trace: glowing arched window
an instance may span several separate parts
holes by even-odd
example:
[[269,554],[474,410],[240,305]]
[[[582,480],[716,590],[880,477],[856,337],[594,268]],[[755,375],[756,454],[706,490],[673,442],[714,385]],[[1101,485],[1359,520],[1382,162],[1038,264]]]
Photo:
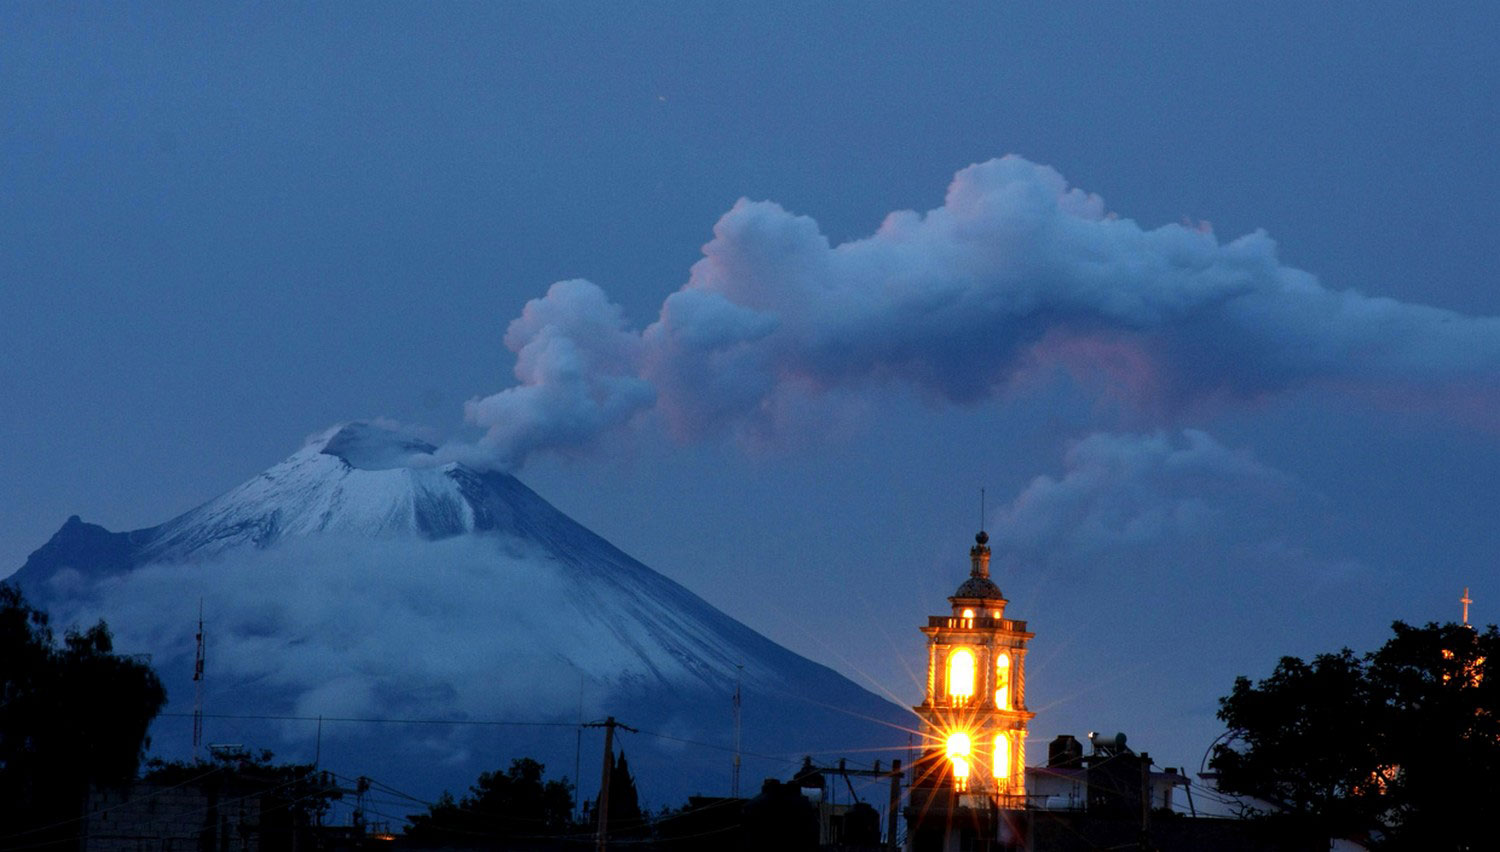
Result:
[[948,694],[953,699],[967,699],[973,696],[975,688],[975,658],[972,652],[966,649],[958,649],[950,654],[948,661]]
[[994,745],[994,777],[999,781],[1007,780],[1010,776],[1010,743],[1009,738],[1004,732],[996,735]]
[[1010,656],[1003,653],[997,656],[995,683],[995,705],[997,709],[1010,709],[1009,700],[1010,670]]
[[947,755],[951,763],[954,780],[955,789],[960,791],[967,790],[970,771],[970,762],[971,746],[969,736],[962,732],[956,732],[949,736],[946,744],[947,748]]

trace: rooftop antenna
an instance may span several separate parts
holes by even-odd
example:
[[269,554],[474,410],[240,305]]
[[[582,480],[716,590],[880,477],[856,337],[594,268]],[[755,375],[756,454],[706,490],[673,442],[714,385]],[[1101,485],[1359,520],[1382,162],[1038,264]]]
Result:
[[734,723],[734,748],[731,798],[739,798],[740,794],[741,744],[741,708],[742,704],[741,687],[743,664],[737,664],[736,687],[733,699]]
[[195,698],[193,720],[193,732],[192,736],[195,762],[200,760],[203,729],[203,688],[205,661],[205,644],[202,597],[200,597],[199,615],[196,636],[196,649],[193,679],[195,683]]
[[1473,602],[1470,596],[1468,587],[1465,587],[1463,596],[1460,600],[1462,607],[1462,618],[1464,626],[1469,627],[1469,605]]
[[[581,734],[584,726],[583,717],[584,687],[585,689],[584,674],[580,669],[579,674],[578,723],[575,733],[575,769],[574,776],[575,792],[581,781]],[[581,799],[576,806],[579,810],[577,812],[580,817],[582,804]]]

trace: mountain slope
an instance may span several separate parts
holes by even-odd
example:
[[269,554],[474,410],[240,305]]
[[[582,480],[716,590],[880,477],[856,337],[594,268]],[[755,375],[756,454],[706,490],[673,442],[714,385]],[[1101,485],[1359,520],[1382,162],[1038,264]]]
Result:
[[[209,616],[211,690],[204,705],[256,709],[268,715],[576,722],[580,714],[613,714],[638,726],[677,732],[631,760],[661,770],[681,786],[703,775],[689,755],[662,749],[678,739],[700,742],[695,759],[722,781],[730,697],[738,681],[744,686],[746,750],[792,757],[801,752],[905,745],[904,711],[759,635],[574,522],[510,475],[439,462],[431,445],[369,424],[355,423],[329,429],[283,462],[213,500],[156,527],[117,534],[72,518],[13,577],[32,598],[74,622],[108,618],[126,651],[148,651],[163,669],[177,710],[189,695],[194,607],[200,598]],[[467,782],[462,773],[497,768],[478,756],[470,730],[418,741],[349,731],[330,737],[356,760],[384,754],[390,771],[455,787]],[[294,733],[284,729],[257,732],[306,749],[306,725]],[[180,734],[162,729],[158,742],[180,744]]]

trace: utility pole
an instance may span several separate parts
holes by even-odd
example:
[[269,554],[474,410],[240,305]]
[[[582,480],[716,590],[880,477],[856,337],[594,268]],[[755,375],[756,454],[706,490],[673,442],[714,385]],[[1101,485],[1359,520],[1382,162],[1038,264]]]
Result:
[[[898,810],[901,793],[902,767],[901,761],[897,759],[892,761],[889,802],[888,807],[888,847],[891,852],[897,852],[898,846]],[[875,770],[879,770],[879,762],[877,761]]]
[[613,766],[612,755],[612,746],[615,721],[611,715],[606,721],[606,732],[604,744],[601,785],[596,808],[597,824],[597,850],[604,852],[607,846],[607,824],[610,784]]
[[1149,818],[1152,801],[1152,793],[1150,781],[1150,767],[1152,762],[1147,753],[1143,752],[1139,756],[1141,785],[1141,800],[1139,848],[1144,852],[1148,852],[1151,848],[1149,837]]
[[616,721],[612,715],[602,722],[587,723],[584,727],[604,727],[606,731],[603,755],[601,786],[597,806],[597,852],[605,852],[607,844],[607,825],[610,779],[613,761],[612,754],[614,730],[618,727],[637,734],[637,730]]

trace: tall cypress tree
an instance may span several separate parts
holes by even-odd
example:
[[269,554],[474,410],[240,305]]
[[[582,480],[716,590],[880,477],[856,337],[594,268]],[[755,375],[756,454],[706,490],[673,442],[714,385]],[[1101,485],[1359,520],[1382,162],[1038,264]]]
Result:
[[640,837],[646,833],[646,823],[640,807],[638,791],[625,754],[622,748],[618,760],[611,760],[610,776],[609,833],[611,837],[629,838]]

